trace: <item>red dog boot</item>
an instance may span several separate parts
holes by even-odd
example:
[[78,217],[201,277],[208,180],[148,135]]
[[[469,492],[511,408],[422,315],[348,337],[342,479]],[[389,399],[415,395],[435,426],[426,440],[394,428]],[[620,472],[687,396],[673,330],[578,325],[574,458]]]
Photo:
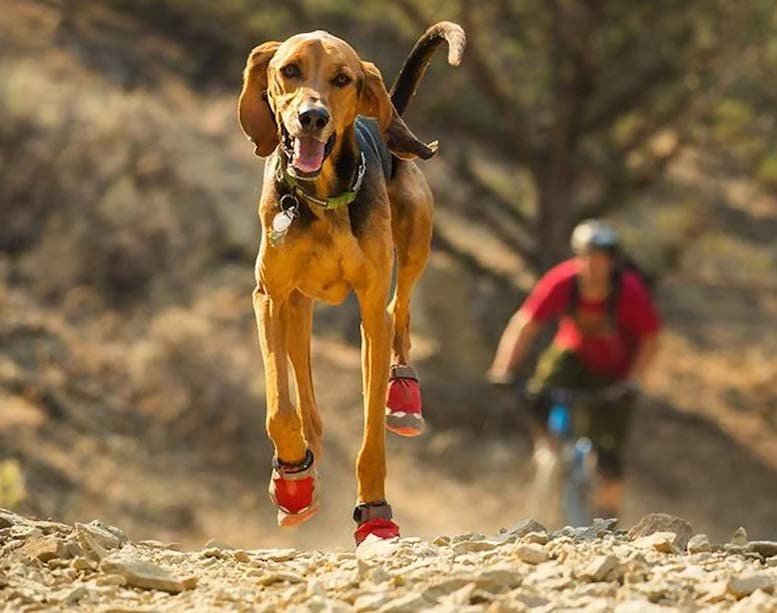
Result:
[[293,526],[305,521],[314,515],[319,509],[319,502],[317,492],[317,476],[312,452],[308,449],[305,459],[301,464],[293,465],[282,463],[276,457],[273,461],[273,471],[269,487],[269,494],[272,501],[278,508],[277,520],[279,525],[286,527]]
[[391,368],[386,401],[386,428],[390,431],[402,436],[412,437],[421,434],[424,423],[422,412],[422,403],[418,376],[413,368],[407,365],[393,365]]
[[356,506],[354,510],[353,517],[357,524],[357,528],[354,534],[355,541],[357,546],[360,544],[371,534],[381,539],[388,539],[400,536],[399,526],[392,521],[392,510],[390,505],[384,501],[376,503],[363,503]]

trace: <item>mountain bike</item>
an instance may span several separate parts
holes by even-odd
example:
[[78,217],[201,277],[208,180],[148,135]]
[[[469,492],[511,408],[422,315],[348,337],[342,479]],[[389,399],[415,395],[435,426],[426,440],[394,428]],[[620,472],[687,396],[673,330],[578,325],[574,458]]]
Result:
[[550,518],[552,522],[575,527],[591,525],[594,514],[592,495],[596,487],[597,473],[597,450],[593,441],[584,434],[587,429],[584,423],[592,411],[618,411],[618,403],[634,399],[635,390],[616,384],[593,391],[583,391],[558,388],[551,388],[539,397],[529,396],[523,389],[521,395],[524,402],[543,403],[547,413],[546,436],[536,442],[533,457],[535,473],[530,489],[530,495],[535,505],[534,514]]

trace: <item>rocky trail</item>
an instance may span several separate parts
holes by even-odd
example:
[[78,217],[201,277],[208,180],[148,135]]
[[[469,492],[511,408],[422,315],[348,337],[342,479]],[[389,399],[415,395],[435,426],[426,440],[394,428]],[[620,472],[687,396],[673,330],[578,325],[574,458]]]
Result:
[[737,530],[728,544],[712,544],[682,519],[662,514],[647,515],[629,531],[616,528],[613,520],[595,520],[594,526],[549,532],[534,520],[524,520],[492,537],[472,533],[455,536],[440,536],[429,543],[414,537],[381,541],[370,537],[354,551],[301,551],[293,549],[237,549],[211,542],[198,551],[182,551],[179,546],[155,541],[130,542],[122,530],[97,522],[71,525],[31,519],[0,509],[0,607],[5,611],[90,610],[105,612],[201,610],[274,611],[377,611],[388,613],[419,611],[535,611],[576,611],[630,613],[658,611],[777,611],[777,542],[749,541],[743,528]]

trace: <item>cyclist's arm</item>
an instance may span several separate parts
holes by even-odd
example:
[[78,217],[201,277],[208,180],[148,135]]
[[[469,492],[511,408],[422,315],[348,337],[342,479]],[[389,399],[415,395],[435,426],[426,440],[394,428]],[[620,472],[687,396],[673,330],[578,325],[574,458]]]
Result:
[[657,352],[658,346],[658,333],[654,333],[643,336],[640,340],[639,345],[636,353],[629,377],[629,379],[638,383],[642,383],[645,375]]
[[504,381],[510,379],[513,373],[518,369],[529,352],[533,341],[542,330],[543,324],[529,318],[522,310],[518,310],[513,316],[507,326],[500,340],[492,365],[488,372],[489,379],[496,382]]
[[637,346],[629,376],[630,381],[638,384],[642,383],[657,351],[658,345],[658,335],[662,326],[656,307],[646,287],[636,276],[633,275],[629,278],[624,278],[624,287],[625,325],[638,340]]
[[511,381],[513,373],[521,366],[530,350],[532,343],[544,327],[544,323],[560,315],[566,307],[569,295],[570,282],[575,272],[568,262],[553,268],[541,278],[519,310],[513,315],[504,332],[500,341],[491,367],[487,374],[488,378],[494,383],[506,383]]

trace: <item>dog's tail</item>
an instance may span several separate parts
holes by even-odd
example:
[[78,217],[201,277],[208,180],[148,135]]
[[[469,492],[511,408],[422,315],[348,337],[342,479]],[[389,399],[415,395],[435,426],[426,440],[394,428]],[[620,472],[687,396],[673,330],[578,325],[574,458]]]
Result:
[[431,26],[418,40],[399,73],[390,91],[391,99],[397,113],[401,116],[406,109],[416,90],[437,47],[445,40],[448,44],[448,64],[458,66],[461,61],[466,42],[465,32],[459,25],[451,22],[444,21]]

